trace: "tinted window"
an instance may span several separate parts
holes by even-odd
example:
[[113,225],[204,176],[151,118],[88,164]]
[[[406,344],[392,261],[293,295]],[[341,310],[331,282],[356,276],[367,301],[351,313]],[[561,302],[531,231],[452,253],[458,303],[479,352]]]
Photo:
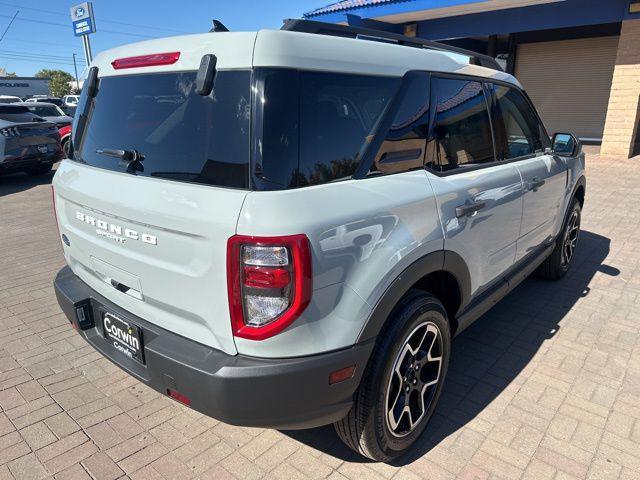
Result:
[[399,79],[343,74],[300,72],[300,129],[299,186],[320,184],[333,180],[350,176],[355,172],[360,159],[359,154],[367,139],[399,84]]
[[542,130],[535,113],[529,103],[521,92],[515,89],[500,85],[493,85],[494,97],[493,113],[496,144],[496,152],[498,159],[509,159],[532,154],[543,150],[543,143],[541,134]]
[[27,108],[33,113],[39,116],[61,116],[65,115],[58,107],[54,106],[31,106]]
[[[227,187],[248,188],[250,105],[250,71],[219,71],[216,76],[213,92],[204,98],[195,92],[195,72],[107,77],[100,79],[97,96],[93,101],[79,151],[73,153],[75,159],[97,167],[155,177]],[[145,157],[143,163],[128,166],[116,158],[98,153],[100,149],[138,150]],[[83,111],[86,99],[84,94],[78,111]]]
[[42,120],[40,118],[30,112],[26,107],[22,106],[18,106],[0,105],[0,120],[3,120],[13,122],[29,122]]
[[295,188],[298,183],[297,173],[298,169],[299,121],[299,103],[298,86],[299,74],[298,70],[278,69],[261,69],[256,73],[255,106],[254,130],[256,134],[254,140],[254,182],[257,189],[262,190],[289,188]]
[[408,79],[402,86],[403,96],[388,132],[374,160],[370,173],[378,172],[387,174],[407,171],[418,168],[423,168],[428,130],[430,97],[429,80],[429,75],[425,73],[418,73]]
[[41,99],[38,99],[37,102],[44,102],[53,104],[57,106],[63,106],[63,102],[61,99],[57,98],[45,98]]
[[281,69],[257,69],[255,73],[256,79],[254,125],[254,160],[253,179],[255,188],[260,190],[292,188],[319,184],[351,176],[358,166],[361,153],[399,83],[400,79],[344,74],[307,72]]
[[490,120],[481,82],[451,79],[436,78],[433,83],[436,93],[435,120],[433,132],[433,147],[430,160],[435,164],[434,168],[445,171],[465,166],[474,166],[484,163],[494,161],[494,152]]

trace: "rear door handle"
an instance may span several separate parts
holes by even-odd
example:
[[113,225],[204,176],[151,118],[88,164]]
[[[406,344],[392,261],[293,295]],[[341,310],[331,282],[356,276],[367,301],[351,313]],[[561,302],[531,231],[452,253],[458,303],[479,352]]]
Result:
[[480,201],[466,204],[456,207],[455,211],[457,219],[459,218],[472,215],[485,207],[485,202]]
[[534,177],[528,184],[528,189],[531,191],[537,192],[538,189],[544,185],[545,185],[546,181],[544,180],[540,180],[538,177]]

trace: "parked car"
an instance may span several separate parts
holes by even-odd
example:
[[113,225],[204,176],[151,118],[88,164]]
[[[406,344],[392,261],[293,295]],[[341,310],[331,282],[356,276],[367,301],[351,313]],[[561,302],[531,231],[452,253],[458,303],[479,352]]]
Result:
[[72,117],[65,114],[57,105],[43,102],[26,102],[19,104],[25,106],[30,112],[50,122],[55,123],[58,128],[70,125],[73,121]]
[[48,103],[53,104],[61,108],[65,106],[62,99],[56,97],[42,96],[33,96],[33,97],[26,99],[24,103]]
[[16,96],[6,95],[0,95],[0,104],[9,104],[13,103],[22,102],[21,98]]
[[75,328],[100,353],[150,387],[205,414],[232,424],[283,429],[311,428],[332,423],[343,442],[366,457],[385,462],[406,452],[423,433],[438,401],[450,361],[452,339],[534,271],[546,279],[560,279],[572,266],[585,194],[584,154],[571,134],[557,134],[552,142],[522,86],[491,58],[452,47],[367,29],[291,20],[280,31],[264,30],[252,33],[213,33],[147,41],[99,53],[91,66],[78,107],[72,159],[63,161],[53,180],[55,210],[67,265],[54,279],[59,304]]
[[70,157],[71,142],[70,142],[72,130],[72,125],[67,125],[59,128],[60,139],[65,159]]
[[66,95],[62,98],[63,104],[67,107],[76,107],[79,99],[79,95]]
[[0,105],[0,173],[10,173],[18,171],[23,171],[32,175],[40,175],[48,173],[52,167],[53,163],[61,159],[63,155],[58,130],[55,124],[46,121],[30,112],[25,106],[12,104],[8,105]]

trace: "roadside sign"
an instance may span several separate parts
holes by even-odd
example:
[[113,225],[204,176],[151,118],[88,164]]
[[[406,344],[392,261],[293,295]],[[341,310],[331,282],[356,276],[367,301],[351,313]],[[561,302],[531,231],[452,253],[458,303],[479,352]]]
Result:
[[76,36],[82,36],[97,32],[96,31],[93,11],[92,2],[84,2],[75,6],[71,7],[70,12],[75,37]]

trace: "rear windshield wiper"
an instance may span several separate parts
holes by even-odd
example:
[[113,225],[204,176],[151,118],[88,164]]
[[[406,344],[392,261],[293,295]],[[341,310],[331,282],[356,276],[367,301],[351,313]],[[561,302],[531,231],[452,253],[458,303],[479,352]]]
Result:
[[137,150],[107,149],[97,149],[95,153],[120,159],[120,165],[126,168],[126,172],[134,174],[137,172],[143,172],[144,168],[142,162],[144,160],[145,156]]
[[134,149],[132,150],[110,149],[97,149],[96,153],[117,158],[125,162],[129,163],[143,161],[145,157],[143,154]]

